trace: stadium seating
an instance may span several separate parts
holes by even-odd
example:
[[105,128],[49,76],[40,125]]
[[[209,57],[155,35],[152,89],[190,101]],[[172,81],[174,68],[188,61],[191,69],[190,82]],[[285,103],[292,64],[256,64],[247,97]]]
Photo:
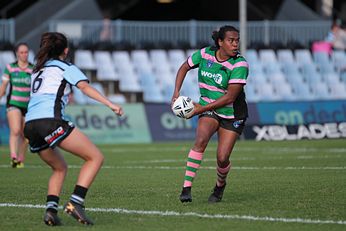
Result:
[[96,76],[99,81],[109,80],[112,81],[115,81],[119,79],[115,71],[112,58],[110,52],[104,51],[96,51],[95,50],[94,55],[96,66],[96,71],[97,69]]
[[312,64],[313,62],[312,56],[311,52],[307,49],[298,49],[294,51],[295,55],[296,61],[298,64],[299,65]]
[[335,50],[332,54],[332,62],[334,65],[334,66],[338,73],[339,72],[343,70],[346,70],[346,52],[341,50]]
[[16,59],[15,55],[14,55],[13,51],[5,50],[7,51],[0,51],[0,68],[3,73],[3,71],[4,69],[7,64],[10,63],[14,62]]
[[[298,49],[293,51],[289,49],[266,49],[260,50],[248,49],[245,57],[249,63],[249,74],[245,90],[248,102],[270,101],[322,100],[339,99],[346,99],[346,51],[335,50],[331,55],[321,52],[312,52],[307,49]],[[176,73],[183,62],[195,51],[194,49],[184,50],[175,48],[170,50],[159,49],[147,50],[118,50],[114,51],[100,50],[93,51],[89,50],[75,50],[74,63],[83,70],[91,79],[92,84],[95,84],[96,88],[117,102],[138,102],[129,99],[126,93],[143,94],[143,97],[134,99],[146,102],[164,102],[169,103],[173,93]],[[197,68],[188,72],[181,90],[181,94],[190,96],[194,101],[198,101],[199,93],[197,78]],[[14,61],[15,57],[12,51],[0,51],[0,65],[2,69],[10,60]],[[84,97],[78,89],[74,88],[75,102],[79,104],[96,103]],[[30,58],[32,62],[34,55],[31,50]],[[94,71],[96,76],[94,79],[90,71]]]
[[75,65],[84,70],[95,70],[96,72],[96,66],[93,54],[91,50],[76,50],[75,53],[74,61]]
[[289,64],[295,63],[295,61],[294,56],[292,50],[288,49],[281,49],[277,51],[278,60],[281,65],[286,64],[291,63]]

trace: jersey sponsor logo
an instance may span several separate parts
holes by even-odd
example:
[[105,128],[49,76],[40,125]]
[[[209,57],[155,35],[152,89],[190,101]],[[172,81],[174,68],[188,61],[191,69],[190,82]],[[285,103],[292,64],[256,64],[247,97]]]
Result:
[[210,68],[211,68],[214,62],[210,60],[208,60],[207,63],[207,67]]
[[202,69],[201,74],[204,77],[212,78],[217,84],[221,84],[222,80],[222,75],[220,74],[211,73],[206,71],[203,71]]
[[31,79],[29,78],[13,78],[12,81],[14,83],[23,83],[29,85],[31,84]]
[[212,111],[206,111],[201,114],[203,115],[207,115],[211,116],[215,113]]
[[58,128],[50,134],[44,138],[47,143],[49,144],[53,142],[60,136],[65,132],[63,128],[61,126]]

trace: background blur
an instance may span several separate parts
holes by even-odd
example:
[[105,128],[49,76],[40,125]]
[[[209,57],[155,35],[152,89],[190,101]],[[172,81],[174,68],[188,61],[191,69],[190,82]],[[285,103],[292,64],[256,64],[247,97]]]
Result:
[[[76,87],[69,110],[70,119],[74,122],[98,143],[131,142],[144,142],[193,139],[197,119],[181,120],[172,114],[169,106],[173,90],[176,72],[180,66],[194,51],[208,45],[212,45],[211,35],[213,31],[226,24],[230,24],[245,30],[240,30],[242,43],[246,45],[242,52],[250,65],[248,81],[245,89],[250,112],[247,129],[241,137],[245,139],[268,140],[337,138],[346,137],[346,29],[346,2],[342,0],[215,0],[120,0],[116,1],[100,0],[45,0],[37,1],[3,0],[0,4],[0,71],[2,72],[7,63],[15,61],[13,46],[18,42],[28,42],[30,49],[30,61],[35,62],[34,57],[38,47],[40,36],[44,31],[57,31],[68,35],[71,50],[69,60],[77,65],[89,78],[94,87],[114,101],[123,105],[128,114],[122,118],[116,118],[96,102],[84,96]],[[199,97],[196,69],[188,73],[180,95],[186,95],[197,101]],[[6,143],[8,130],[3,96],[0,102],[1,143]]]

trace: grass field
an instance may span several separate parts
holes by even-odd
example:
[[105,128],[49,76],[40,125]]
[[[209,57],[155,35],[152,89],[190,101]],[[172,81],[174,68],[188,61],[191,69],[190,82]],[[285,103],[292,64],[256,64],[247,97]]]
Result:
[[[207,199],[215,182],[215,151],[216,143],[210,143],[204,157],[202,165],[194,182],[193,193],[193,202],[187,205],[182,205],[178,199],[182,184],[187,153],[192,143],[176,143],[113,145],[100,146],[105,156],[105,163],[87,195],[86,205],[89,215],[96,224],[87,230],[180,230],[274,230],[322,230],[346,230],[346,140],[335,140],[268,142],[239,141],[232,155],[232,167],[223,201],[217,204],[208,204]],[[9,167],[8,146],[0,146],[0,175],[0,230],[48,230],[42,221],[47,187],[47,181],[51,170],[34,154],[28,154],[25,169],[13,169]],[[61,206],[69,197],[75,183],[81,161],[69,154],[64,154],[70,167],[61,197]],[[84,227],[60,211],[59,213],[64,226],[53,228],[57,230],[84,230]]]

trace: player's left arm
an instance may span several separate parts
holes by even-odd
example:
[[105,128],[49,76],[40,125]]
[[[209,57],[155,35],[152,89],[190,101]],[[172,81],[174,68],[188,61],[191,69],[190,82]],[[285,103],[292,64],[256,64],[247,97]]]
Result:
[[122,116],[121,115],[123,114],[123,110],[122,109],[119,105],[115,104],[108,99],[108,98],[103,95],[96,89],[90,85],[89,85],[88,81],[79,81],[76,86],[80,89],[83,93],[84,94],[105,105],[108,107],[118,115]]

